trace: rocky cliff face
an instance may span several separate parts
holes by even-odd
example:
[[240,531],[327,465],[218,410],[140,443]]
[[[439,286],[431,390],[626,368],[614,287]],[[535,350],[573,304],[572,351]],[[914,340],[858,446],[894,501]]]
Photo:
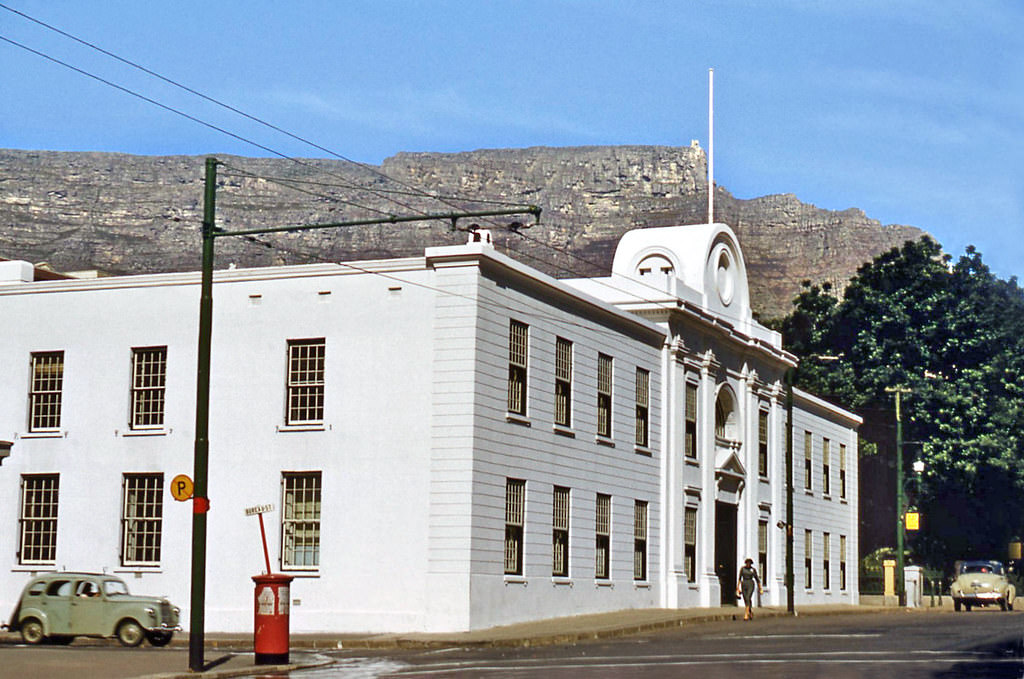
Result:
[[[491,229],[498,248],[555,277],[607,274],[618,238],[628,229],[705,222],[707,200],[706,157],[700,148],[624,146],[487,150],[456,154],[400,153],[378,166],[359,166],[341,161],[221,157],[217,196],[218,225],[229,229],[352,220],[396,215],[490,209],[507,202],[535,204],[544,209],[541,224],[514,233],[507,228],[512,218],[479,219],[480,226]],[[116,273],[192,270],[200,267],[199,231],[203,208],[204,157],[147,157],[118,154],[0,151],[0,256],[48,263],[60,270],[99,269]],[[716,191],[716,220],[730,224],[739,236],[749,270],[753,305],[764,318],[783,315],[804,279],[842,284],[867,260],[924,232],[909,226],[884,226],[855,209],[838,212],[819,209],[787,194],[741,201],[720,187]],[[218,240],[218,264],[244,266],[416,255],[427,246],[465,241],[446,221],[406,223]]]

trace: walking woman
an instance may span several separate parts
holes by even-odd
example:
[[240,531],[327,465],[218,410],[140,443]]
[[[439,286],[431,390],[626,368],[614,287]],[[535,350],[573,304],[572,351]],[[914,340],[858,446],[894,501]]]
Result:
[[757,590],[759,597],[762,593],[762,589],[760,579],[756,570],[753,566],[753,559],[747,558],[744,565],[740,570],[737,585],[737,595],[742,595],[745,607],[744,620],[749,620],[753,618],[752,605],[752,597],[756,585]]

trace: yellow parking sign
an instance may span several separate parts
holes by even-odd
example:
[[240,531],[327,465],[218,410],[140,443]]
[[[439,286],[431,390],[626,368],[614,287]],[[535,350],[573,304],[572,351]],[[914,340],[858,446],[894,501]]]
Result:
[[184,502],[188,500],[192,497],[194,490],[194,484],[190,477],[180,473],[171,480],[170,491],[175,500]]

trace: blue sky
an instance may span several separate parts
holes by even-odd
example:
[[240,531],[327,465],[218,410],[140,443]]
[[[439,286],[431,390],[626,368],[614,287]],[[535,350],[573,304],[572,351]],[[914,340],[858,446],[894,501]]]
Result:
[[[707,69],[715,68],[715,179],[741,199],[782,192],[827,209],[858,207],[881,222],[916,225],[930,232],[955,256],[974,243],[998,276],[1024,275],[1024,4],[1014,0],[858,0],[854,2],[795,0],[700,0],[665,2],[554,0],[427,2],[408,0],[262,1],[0,0],[3,3],[357,161],[376,163],[399,151],[461,151],[481,148],[632,144],[687,145],[696,138],[707,148]],[[260,156],[271,154],[193,123],[0,41],[2,104],[0,148],[94,150],[160,155],[223,153]],[[143,75],[0,8],[0,34],[288,155],[321,157],[325,155]]]

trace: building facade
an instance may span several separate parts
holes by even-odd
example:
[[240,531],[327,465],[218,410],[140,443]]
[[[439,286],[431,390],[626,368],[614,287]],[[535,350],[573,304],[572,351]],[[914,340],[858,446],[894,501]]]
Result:
[[[485,242],[429,249],[420,258],[223,271],[215,274],[211,396],[206,626],[209,631],[242,631],[251,628],[252,576],[265,570],[258,522],[244,509],[271,503],[267,535],[273,569],[293,575],[291,620],[295,632],[457,631],[547,617],[644,607],[714,606],[732,602],[738,566],[747,555],[761,565],[766,605],[784,602],[785,422],[783,376],[795,363],[778,338],[751,318],[743,258],[734,234],[723,224],[631,231],[621,241],[610,278],[555,280],[496,251]],[[0,532],[0,606],[12,607],[31,572],[66,569],[117,572],[138,592],[166,594],[188,615],[192,507],[167,492],[172,477],[193,472],[199,274],[164,274],[80,280],[36,280],[30,264],[0,261],[0,314],[16,321],[0,344],[0,439],[12,445],[0,468],[0,500],[7,525]],[[798,390],[794,411],[796,600],[801,603],[857,602],[856,416]]]

